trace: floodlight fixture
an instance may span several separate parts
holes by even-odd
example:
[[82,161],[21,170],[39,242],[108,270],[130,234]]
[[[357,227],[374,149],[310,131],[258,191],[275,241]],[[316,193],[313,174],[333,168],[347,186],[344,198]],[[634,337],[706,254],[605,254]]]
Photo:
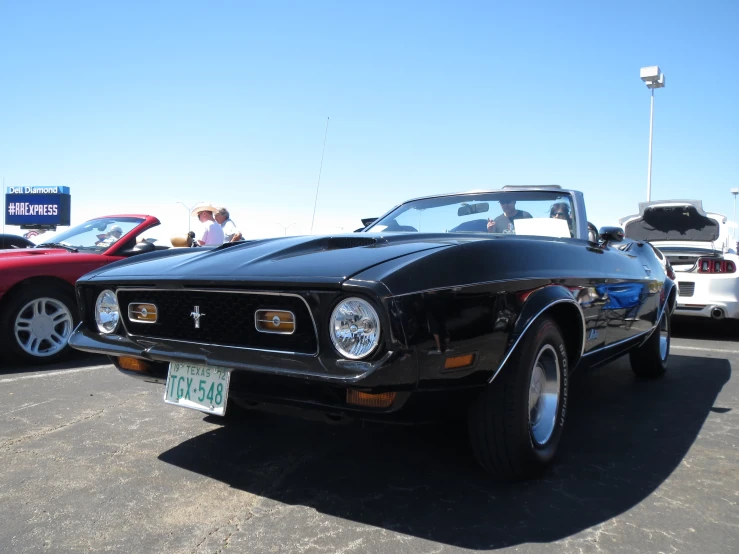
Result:
[[640,69],[640,77],[643,81],[647,82],[656,80],[659,78],[660,72],[659,66],[647,66],[649,67],[644,67]]
[[175,204],[179,204],[183,206],[187,211],[188,209],[188,235],[191,230],[191,220],[190,216],[192,211],[192,209],[198,205],[203,203],[203,201],[200,201],[195,204],[191,207],[189,207],[182,202],[180,201],[176,201]]
[[648,88],[652,89],[657,88],[661,88],[665,86],[665,76],[660,71],[659,66],[648,66],[640,69],[640,77],[645,83]]
[[640,77],[651,91],[650,123],[649,146],[648,178],[647,193],[647,201],[651,201],[651,184],[652,162],[653,117],[654,113],[654,89],[665,87],[665,78],[663,73],[661,73],[659,66],[648,66],[640,68]]
[[287,225],[285,225],[280,222],[276,222],[277,225],[283,228],[284,232],[284,236],[286,236],[287,231],[291,226],[296,225],[295,221]]

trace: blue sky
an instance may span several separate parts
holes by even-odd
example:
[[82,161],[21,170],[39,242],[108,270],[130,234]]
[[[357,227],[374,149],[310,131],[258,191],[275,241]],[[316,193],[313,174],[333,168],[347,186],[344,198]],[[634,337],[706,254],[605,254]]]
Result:
[[656,91],[652,199],[694,198],[703,200],[705,209],[733,216],[731,188],[739,186],[739,3],[726,1],[612,2],[253,2],[241,1],[103,2],[0,0],[0,174],[7,186],[69,186],[72,192],[72,224],[100,215],[119,213],[149,213],[162,219],[162,235],[186,230],[188,214],[176,200],[189,206],[201,201],[227,205],[247,238],[280,235],[291,222],[290,233],[309,234],[327,119],[329,123],[313,232],[350,231],[360,226],[360,218],[379,215],[407,198],[436,193],[513,185],[556,184],[584,191],[590,220],[600,226],[637,211],[638,202],[646,200],[650,93],[639,78],[639,67],[659,64],[668,86]]

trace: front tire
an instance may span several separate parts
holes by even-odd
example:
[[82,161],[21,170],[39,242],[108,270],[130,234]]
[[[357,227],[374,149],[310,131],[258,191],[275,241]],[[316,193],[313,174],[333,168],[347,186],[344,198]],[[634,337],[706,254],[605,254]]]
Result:
[[69,354],[70,348],[67,343],[76,323],[76,305],[72,296],[59,288],[47,285],[25,288],[13,295],[4,309],[0,321],[0,334],[3,338],[3,343],[8,345],[11,356],[20,361],[28,363],[52,363],[60,360]]
[[566,415],[569,374],[567,352],[561,332],[553,319],[544,316],[533,324],[500,374],[479,396],[469,410],[468,425],[471,445],[478,463],[486,470],[505,479],[525,479],[537,476],[549,465],[555,456],[560,442]]
[[671,320],[669,311],[665,308],[656,329],[643,345],[631,351],[629,355],[632,370],[637,376],[645,378],[657,378],[663,376],[666,371],[671,339]]

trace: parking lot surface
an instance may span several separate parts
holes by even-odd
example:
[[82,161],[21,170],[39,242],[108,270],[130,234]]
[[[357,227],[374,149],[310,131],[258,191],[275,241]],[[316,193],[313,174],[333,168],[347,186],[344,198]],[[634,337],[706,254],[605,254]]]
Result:
[[36,552],[299,553],[327,552],[410,553],[493,551],[525,553],[666,552],[739,553],[739,380],[733,370],[739,359],[739,328],[733,324],[676,322],[668,374],[658,382],[635,379],[626,358],[573,379],[567,427],[556,465],[540,480],[513,484],[494,482],[477,467],[468,447],[464,429],[454,425],[413,427],[336,425],[256,412],[225,419],[163,404],[163,388],[122,376],[102,357],[79,355],[70,362],[47,368],[0,367],[0,553]]

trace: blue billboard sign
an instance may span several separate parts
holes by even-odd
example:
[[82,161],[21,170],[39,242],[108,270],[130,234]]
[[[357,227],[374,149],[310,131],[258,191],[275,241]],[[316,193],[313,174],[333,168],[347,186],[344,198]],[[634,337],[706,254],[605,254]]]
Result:
[[8,187],[5,196],[5,224],[31,227],[70,226],[71,198],[68,187]]

